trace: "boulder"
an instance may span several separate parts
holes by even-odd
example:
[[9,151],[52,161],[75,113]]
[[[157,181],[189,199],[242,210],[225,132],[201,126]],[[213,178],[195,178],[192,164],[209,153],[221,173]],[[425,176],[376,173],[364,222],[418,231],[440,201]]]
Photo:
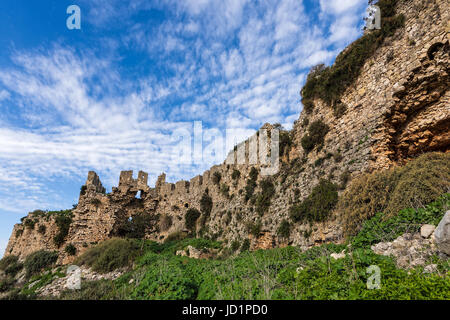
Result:
[[450,210],[448,211],[447,211],[442,219],[439,223],[434,233],[435,242],[437,247],[439,251],[444,253],[448,255],[450,255]]
[[436,228],[434,225],[426,224],[422,226],[420,230],[420,233],[423,238],[429,238],[432,234]]

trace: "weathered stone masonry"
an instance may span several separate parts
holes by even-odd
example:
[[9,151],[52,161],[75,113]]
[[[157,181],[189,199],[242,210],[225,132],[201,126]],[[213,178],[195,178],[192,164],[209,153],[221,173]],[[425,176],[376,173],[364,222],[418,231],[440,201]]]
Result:
[[[255,144],[248,141],[228,155],[228,160],[244,156],[244,163],[233,165],[226,161],[195,177],[189,181],[167,182],[165,174],[159,175],[154,189],[147,185],[148,174],[140,171],[136,180],[130,170],[120,173],[119,185],[107,195],[97,174],[90,172],[77,206],[73,211],[73,220],[66,242],[75,245],[80,254],[89,247],[112,236],[118,222],[139,212],[162,217],[171,216],[172,225],[164,231],[153,230],[147,234],[147,238],[162,241],[171,233],[185,230],[184,215],[189,208],[199,209],[201,196],[207,191],[212,200],[213,208],[204,228],[205,234],[224,241],[229,245],[232,241],[250,239],[252,249],[265,248],[290,244],[305,247],[328,241],[338,242],[342,237],[340,226],[332,219],[323,223],[312,225],[295,225],[289,239],[278,239],[276,230],[283,219],[288,219],[290,206],[294,200],[305,198],[322,177],[329,177],[337,184],[343,172],[349,172],[352,177],[363,172],[387,168],[407,160],[427,151],[449,151],[450,143],[450,88],[449,67],[450,14],[447,0],[401,0],[396,11],[405,15],[405,26],[385,41],[384,45],[365,63],[357,80],[341,97],[341,102],[347,106],[346,112],[339,118],[334,116],[332,108],[319,99],[314,101],[315,109],[309,114],[303,112],[290,133],[292,144],[287,154],[283,156],[283,168],[300,161],[302,169],[283,178],[280,174],[273,176],[275,191],[270,208],[261,217],[255,212],[253,204],[245,201],[243,191],[248,180],[254,153],[249,151],[249,146]],[[56,232],[54,222],[50,220],[41,222],[46,224],[48,232],[44,235],[20,225],[14,227],[6,252],[24,257],[37,249],[57,250],[61,252],[61,261],[66,263],[74,259],[65,255],[63,248],[55,248],[52,239]],[[305,153],[300,142],[308,127],[304,125],[306,119],[311,123],[319,118],[330,127],[321,150]],[[247,225],[261,222],[261,234],[256,237],[249,234]],[[343,159],[338,163],[326,156],[330,154],[340,153]],[[221,174],[219,185],[213,182],[215,171]],[[233,180],[232,172],[239,169],[240,177]],[[222,185],[228,186],[228,195],[220,190]],[[318,159],[324,159],[319,167],[314,166]],[[259,139],[257,134],[248,140]],[[306,232],[311,233],[309,237],[304,236]],[[258,182],[264,178],[259,175]]]

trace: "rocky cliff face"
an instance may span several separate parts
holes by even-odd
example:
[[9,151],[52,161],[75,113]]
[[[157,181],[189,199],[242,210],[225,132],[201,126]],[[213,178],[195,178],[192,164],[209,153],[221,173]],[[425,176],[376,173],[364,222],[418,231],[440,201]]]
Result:
[[[314,100],[315,108],[309,113],[303,112],[290,133],[282,132],[290,141],[283,150],[279,173],[270,176],[273,187],[270,191],[270,204],[261,210],[256,197],[245,196],[254,185],[254,196],[262,195],[262,183],[266,178],[260,173],[263,166],[252,158],[251,149],[257,146],[258,154],[263,152],[260,135],[253,136],[230,154],[225,162],[188,181],[166,182],[164,174],[160,176],[154,188],[147,187],[147,173],[140,172],[134,180],[131,171],[121,172],[119,186],[106,195],[98,176],[90,171],[76,208],[72,212],[72,221],[64,243],[57,248],[52,239],[58,233],[54,217],[40,218],[38,223],[46,226],[47,231],[44,235],[21,224],[15,226],[5,254],[13,254],[22,257],[39,249],[57,250],[61,251],[60,262],[69,263],[75,258],[63,250],[67,244],[73,245],[78,255],[92,245],[116,235],[120,225],[138,213],[151,216],[156,223],[146,231],[146,238],[162,241],[175,232],[188,232],[185,226],[186,212],[190,209],[202,209],[202,197],[210,198],[211,212],[197,221],[197,229],[202,235],[225,241],[229,246],[234,242],[242,243],[248,238],[251,249],[268,248],[290,244],[305,247],[328,241],[339,242],[343,236],[335,216],[323,223],[301,224],[293,225],[289,236],[280,236],[277,231],[283,220],[289,220],[289,208],[295,201],[306,198],[323,177],[341,185],[343,177],[353,177],[363,172],[387,168],[428,151],[448,151],[450,146],[450,94],[449,61],[450,19],[447,0],[421,1],[399,1],[397,13],[405,15],[405,26],[388,39],[364,65],[355,83],[341,96],[342,113],[337,115],[330,106],[319,99]],[[320,119],[329,129],[320,148],[306,152],[300,143],[307,133],[308,125]],[[260,171],[256,181],[251,173],[253,167]],[[269,124],[263,129],[273,129]],[[270,145],[273,139],[266,141]]]

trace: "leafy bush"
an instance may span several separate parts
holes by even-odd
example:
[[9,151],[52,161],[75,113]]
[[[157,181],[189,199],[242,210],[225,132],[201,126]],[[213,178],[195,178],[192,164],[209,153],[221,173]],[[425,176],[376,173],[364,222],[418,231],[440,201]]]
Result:
[[15,235],[16,238],[18,238],[22,235],[24,230],[22,229],[17,229]]
[[311,124],[308,129],[308,134],[306,134],[302,137],[301,142],[302,146],[306,152],[313,150],[315,146],[322,145],[324,142],[324,138],[327,133],[328,133],[329,129],[328,125],[327,125],[320,120],[317,120],[312,123]]
[[312,100],[308,99],[303,99],[302,102],[304,108],[303,109],[306,113],[310,113],[312,112],[314,108],[314,104]]
[[219,185],[220,181],[221,181],[221,177],[222,177],[220,172],[216,171],[213,174],[212,181],[214,184]]
[[287,153],[292,144],[292,139],[289,131],[285,131],[283,130],[279,132],[279,155],[281,156],[285,155],[286,151]]
[[212,210],[213,204],[212,198],[209,195],[209,194],[205,192],[202,196],[201,200],[200,201],[200,209],[203,214],[208,217],[209,217]]
[[344,92],[355,80],[359,75],[361,70],[368,58],[370,58],[383,43],[386,38],[393,35],[396,30],[404,26],[404,17],[401,15],[395,15],[395,6],[398,0],[380,0],[377,4],[380,8],[383,16],[382,21],[381,30],[375,30],[366,34],[355,41],[345,50],[338,55],[334,63],[331,67],[323,67],[312,69],[304,86],[301,91],[304,105],[315,98],[320,98],[327,103],[334,106]]
[[383,213],[379,213],[363,223],[362,228],[358,235],[352,238],[352,246],[355,247],[370,248],[371,245],[380,242],[385,242],[392,241],[402,234],[420,232],[420,227],[424,224],[431,224],[437,226],[443,217],[445,213],[450,207],[450,192],[442,196],[436,201],[423,208],[416,209],[410,208],[402,210],[396,215],[386,220]]
[[19,263],[18,257],[13,255],[10,255],[5,257],[0,260],[0,270],[4,271],[6,275],[11,277],[15,277],[17,273],[21,271],[23,269],[23,265],[20,261]]
[[91,300],[95,301],[104,300],[113,300],[124,299],[124,297],[121,293],[121,291],[117,290],[116,286],[113,281],[109,280],[98,280],[94,281],[82,281],[80,290],[67,290],[63,291],[59,297],[59,299],[64,300]]
[[262,227],[262,225],[260,221],[259,221],[255,223],[252,222],[248,223],[247,222],[246,229],[247,227],[247,232],[255,237],[257,237],[260,235]]
[[275,192],[275,188],[272,182],[269,178],[265,179],[260,182],[261,191],[256,197],[256,212],[261,216],[268,210],[270,206],[271,200]]
[[321,179],[318,185],[314,187],[310,195],[299,204],[294,204],[290,209],[290,217],[295,222],[302,221],[317,222],[326,220],[337,204],[338,198],[337,186],[328,180]]
[[230,189],[228,185],[224,183],[222,183],[220,189],[221,194],[226,198],[229,198],[229,189]]
[[442,153],[427,153],[409,162],[404,167],[396,167],[390,170],[380,171],[362,175],[351,182],[347,189],[339,200],[338,209],[343,220],[344,230],[347,235],[353,235],[357,233],[365,220],[380,212],[385,212],[385,219],[393,216],[403,209],[408,208],[420,208],[435,200],[450,189],[450,154]]
[[69,209],[65,211],[61,211],[56,213],[55,222],[58,228],[58,232],[53,239],[54,242],[57,247],[59,247],[64,243],[65,239],[69,232],[70,226],[72,222],[72,213]]
[[131,294],[131,298],[139,300],[143,299],[148,300],[191,300],[196,298],[197,294],[197,287],[191,276],[182,264],[182,260],[176,257],[168,261],[164,260],[158,260],[149,268],[147,268],[143,278]]
[[9,255],[4,257],[0,260],[0,270],[4,271],[11,265],[18,262],[18,257],[13,255]]
[[25,218],[24,225],[25,227],[33,230],[35,226],[36,222],[34,219],[28,218],[26,220]]
[[81,186],[80,191],[80,196],[84,196],[85,195],[87,190],[87,186],[86,185],[82,185],[84,186]]
[[248,180],[245,188],[246,193],[245,194],[245,201],[248,201],[253,195],[254,191],[257,186],[258,170],[255,168],[253,166],[249,174],[250,179]]
[[201,214],[197,209],[190,208],[186,213],[185,218],[185,225],[187,229],[191,231],[195,231],[196,229],[196,223]]
[[40,273],[43,269],[51,267],[57,261],[58,257],[58,253],[56,252],[47,251],[43,250],[39,250],[27,256],[25,260],[24,265],[26,272],[26,277],[28,278],[35,274]]
[[76,254],[77,250],[75,246],[71,244],[69,244],[65,247],[65,251],[68,255],[73,256]]
[[12,287],[13,289],[14,283],[15,285],[15,280],[11,278],[8,278],[0,280],[0,293],[3,293],[9,291]]
[[249,239],[245,239],[242,244],[240,251],[243,252],[248,251],[250,248],[250,241]]
[[234,240],[231,244],[231,247],[230,247],[233,252],[237,251],[238,250],[240,246],[240,242],[238,240]]
[[252,167],[249,174],[250,180],[257,181],[258,176],[259,174],[258,169],[257,169],[254,167]]
[[235,180],[239,179],[241,174],[239,170],[235,169],[234,169],[232,173],[232,179]]
[[40,225],[38,228],[38,233],[42,234],[43,236],[46,232],[46,226],[44,225]]
[[85,252],[76,260],[76,264],[89,266],[95,271],[101,273],[107,273],[117,269],[129,266],[138,255],[140,249],[140,245],[139,241],[131,239],[125,239],[113,238],[113,239],[105,241],[96,246],[89,249]]
[[116,228],[115,234],[120,237],[135,239],[140,239],[145,237],[146,232],[152,228],[157,224],[159,220],[159,216],[144,212],[138,212],[128,219],[121,221]]
[[166,239],[165,238],[165,243],[176,241],[179,241],[185,239],[187,237],[186,233],[185,233],[181,231],[177,231],[168,235]]
[[290,231],[291,227],[290,223],[286,220],[284,220],[286,219],[282,220],[277,230],[277,233],[281,238],[288,239],[290,235]]

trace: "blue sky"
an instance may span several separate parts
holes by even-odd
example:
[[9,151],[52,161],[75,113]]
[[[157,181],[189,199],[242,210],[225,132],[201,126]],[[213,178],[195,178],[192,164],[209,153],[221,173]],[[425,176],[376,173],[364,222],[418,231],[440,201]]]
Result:
[[[88,170],[95,170],[108,190],[117,185],[120,170],[144,170],[149,172],[151,186],[160,172],[166,172],[170,181],[191,178],[223,160],[213,154],[196,163],[182,162],[173,153],[180,132],[192,132],[194,120],[202,122],[204,146],[213,141],[211,137],[234,128],[243,140],[266,122],[279,122],[289,129],[302,109],[299,93],[310,67],[320,63],[330,64],[338,53],[361,34],[367,0],[270,0],[264,1],[242,0],[132,0],[128,1],[110,0],[16,0],[0,2],[0,256],[4,250],[14,223],[34,209],[64,209],[76,204],[80,186],[84,183]],[[81,30],[69,30],[66,26],[66,8],[74,3],[81,8]]]

